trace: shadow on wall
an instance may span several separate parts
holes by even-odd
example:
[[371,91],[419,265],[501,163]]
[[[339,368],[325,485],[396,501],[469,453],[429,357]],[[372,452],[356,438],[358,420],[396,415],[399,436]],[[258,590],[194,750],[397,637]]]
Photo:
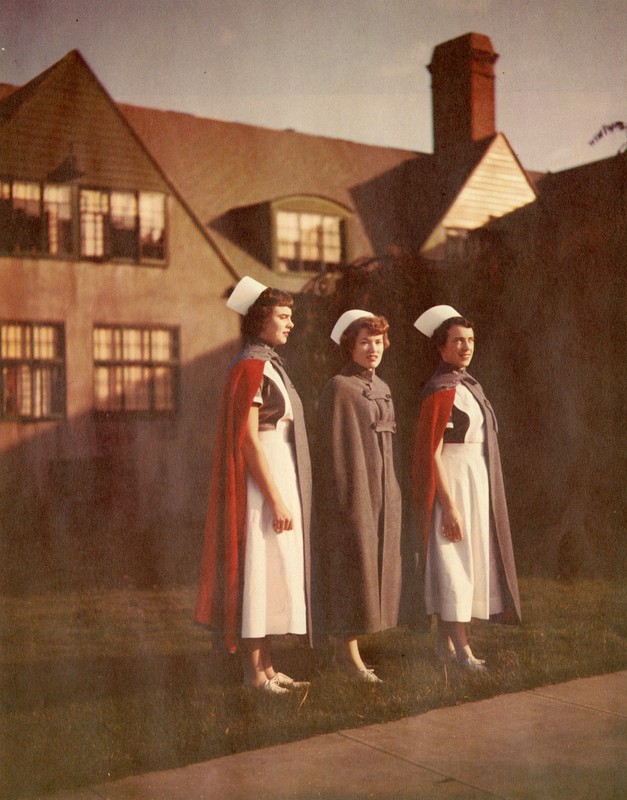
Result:
[[[409,466],[421,387],[435,365],[427,341],[412,327],[417,315],[434,303],[450,303],[476,322],[477,350],[472,369],[496,408],[500,424],[500,444],[517,561],[521,572],[566,577],[577,574],[621,574],[625,564],[623,509],[624,464],[620,436],[624,427],[620,396],[620,374],[625,355],[623,325],[624,207],[607,214],[602,236],[593,241],[578,220],[564,227],[563,202],[557,197],[554,214],[548,201],[525,208],[485,233],[479,262],[446,272],[437,271],[411,257],[395,256],[347,268],[332,294],[313,291],[297,298],[294,333],[286,351],[289,373],[303,400],[315,448],[316,403],[327,379],[341,367],[341,359],[328,334],[341,311],[359,306],[385,314],[391,323],[391,347],[386,353],[380,375],[390,383],[397,408],[405,496],[409,502]],[[196,580],[202,538],[215,419],[228,365],[238,346],[238,342],[182,366],[180,380],[180,412],[172,419],[98,422],[91,413],[71,419],[0,455],[1,591],[14,593],[59,588],[114,585],[161,586]],[[69,459],[64,455],[78,441],[84,458]],[[580,231],[578,242],[569,231]]]
[[[563,203],[556,201],[554,214],[548,205],[535,204],[516,214],[515,225],[485,232],[479,261],[442,272],[412,258],[390,257],[375,264],[349,267],[336,285],[335,295],[306,298],[306,326],[293,341],[297,354],[292,375],[297,386],[318,380],[314,392],[305,396],[312,423],[315,418],[315,401],[328,377],[340,366],[327,334],[341,311],[355,306],[384,313],[391,324],[391,347],[385,355],[380,373],[391,385],[397,411],[407,498],[412,441],[421,387],[435,365],[427,343],[412,326],[420,312],[434,303],[449,303],[474,320],[477,346],[471,372],[482,383],[497,412],[500,426],[499,437],[517,563],[520,572],[566,578],[578,575],[621,575],[625,565],[625,539],[623,491],[624,469],[620,433],[623,427],[617,365],[624,361],[624,338],[616,334],[622,327],[624,235],[618,210],[591,247],[589,234],[579,243],[558,225],[564,221]],[[585,215],[598,217],[598,208]]]
[[[89,412],[52,427],[0,455],[1,576],[0,591],[7,593],[37,592],[57,588],[103,587],[128,584],[137,586],[170,585],[196,579],[205,516],[215,422],[225,375],[239,344],[235,342],[181,366],[179,385],[179,411],[173,417],[100,418]],[[71,446],[81,457],[66,457]]]

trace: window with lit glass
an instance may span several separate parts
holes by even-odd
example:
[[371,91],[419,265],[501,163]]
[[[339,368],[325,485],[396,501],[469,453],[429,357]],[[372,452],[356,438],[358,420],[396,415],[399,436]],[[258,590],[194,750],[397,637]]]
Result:
[[36,421],[63,418],[65,414],[66,383],[64,334],[62,325],[33,322],[11,322],[0,322],[0,407],[2,420],[13,420]]
[[94,406],[97,412],[137,412],[170,413],[176,411],[176,403],[179,367],[179,353],[178,330],[169,327],[145,326],[121,326],[97,325],[93,332],[94,382]]
[[120,261],[135,263],[164,263],[166,258],[166,199],[164,194],[157,192],[120,191],[105,189],[73,189],[70,185],[12,180],[0,180],[0,255],[46,256],[73,259],[77,258]]
[[277,261],[277,268],[282,272],[323,271],[337,268],[342,262],[343,253],[342,240],[342,217],[327,214],[281,210],[276,211]]
[[0,248],[1,252],[24,253],[39,253],[42,247],[41,234],[42,219],[41,196],[41,188],[39,184],[27,182],[8,182],[2,181],[0,185]]
[[70,187],[62,185],[43,185],[43,207],[45,239],[45,252],[56,256],[71,256],[74,250],[72,216],[72,196]]
[[139,262],[152,261],[161,262],[165,260],[165,196],[160,193],[109,191],[94,189],[81,189],[79,202],[81,255],[86,258]]
[[71,192],[70,186],[16,181],[12,182],[0,181],[0,252],[15,255],[51,255],[56,256],[71,255],[73,250],[72,229]]

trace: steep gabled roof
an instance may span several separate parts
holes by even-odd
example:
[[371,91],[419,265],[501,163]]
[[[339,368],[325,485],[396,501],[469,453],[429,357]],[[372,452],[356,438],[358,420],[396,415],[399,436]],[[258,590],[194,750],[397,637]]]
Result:
[[106,187],[166,190],[165,181],[105,90],[93,74],[78,51],[71,51],[62,59],[27,84],[7,94],[0,102],[0,172],[19,178],[43,181],[72,157],[82,182],[93,182]]
[[17,90],[19,87],[11,84],[1,83],[0,81],[0,101],[1,101]]
[[237,278],[236,271],[206,227],[195,215],[185,197],[181,196],[91,70],[78,51],[74,50],[23,87],[0,84],[0,174],[32,181],[67,181],[80,179],[82,183],[107,188],[170,192],[174,194],[230,273]]
[[440,162],[441,185],[448,189],[441,206],[442,214],[423,246],[423,252],[431,258],[439,259],[445,256],[446,229],[476,229],[487,223],[535,200],[536,191],[503,133],[499,133],[471,146],[466,153],[462,150],[459,154],[457,165],[447,158],[445,162]]
[[[188,202],[199,219],[211,228],[211,234],[221,249],[240,270],[264,280],[263,267],[235,237],[225,235],[222,225],[225,215],[236,209],[249,209],[289,197],[310,196],[332,201],[355,215],[356,239],[368,243],[367,253],[386,254],[392,245],[417,254],[421,241],[436,218],[432,199],[438,195],[433,188],[433,156],[405,150],[365,145],[343,140],[201,118],[186,114],[122,105],[121,110],[161,167]],[[289,289],[298,288],[303,280],[291,274]]]
[[209,223],[230,209],[257,204],[296,194],[303,195],[311,194],[332,200],[348,208],[353,208],[351,189],[418,158],[412,151],[364,145],[343,140],[196,117],[188,114],[122,105],[121,110],[155,158],[189,200],[201,218]]
[[[264,265],[236,238],[229,238],[223,225],[225,215],[238,209],[254,209],[284,198],[311,196],[330,200],[353,214],[359,242],[366,252],[382,256],[394,248],[418,255],[421,245],[441,229],[446,219],[479,196],[486,206],[477,224],[517,207],[516,201],[508,203],[498,196],[498,158],[515,186],[510,194],[526,194],[523,203],[533,196],[533,187],[502,133],[448,152],[446,159],[407,150],[359,144],[343,140],[201,118],[189,114],[115,104],[77,51],[71,52],[28,84],[18,88],[0,83],[0,173],[32,180],[59,180],[80,177],[81,183],[120,188],[155,189],[174,192],[231,271],[263,271]],[[486,176],[493,183],[481,185]]]
[[[200,118],[191,115],[125,105],[120,108],[152,154],[180,190],[201,220],[215,227],[217,240],[228,253],[233,243],[220,234],[220,220],[232,209],[248,208],[288,196],[311,195],[331,200],[356,214],[374,253],[385,254],[393,247],[416,254],[431,235],[441,238],[440,227],[451,213],[471,210],[472,219],[458,220],[456,224],[473,228],[536,198],[532,184],[503,134],[497,134],[447,153],[446,160],[424,153],[358,144],[354,142]],[[247,254],[236,249],[230,255],[253,271],[255,259],[247,260]],[[476,202],[484,203],[482,210],[471,209]]]

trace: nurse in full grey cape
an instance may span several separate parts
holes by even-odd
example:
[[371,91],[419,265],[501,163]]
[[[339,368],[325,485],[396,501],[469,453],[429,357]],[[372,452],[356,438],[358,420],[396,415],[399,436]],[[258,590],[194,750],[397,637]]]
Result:
[[326,632],[335,637],[335,662],[348,674],[367,683],[377,683],[381,680],[363,664],[356,637],[393,627],[397,624],[401,586],[401,499],[396,461],[396,422],[390,388],[375,374],[385,348],[389,345],[387,320],[365,311],[354,309],[341,315],[330,337],[342,347],[348,359],[345,367],[327,383],[319,403],[318,416],[317,461],[318,556],[321,572],[320,590],[325,610]]

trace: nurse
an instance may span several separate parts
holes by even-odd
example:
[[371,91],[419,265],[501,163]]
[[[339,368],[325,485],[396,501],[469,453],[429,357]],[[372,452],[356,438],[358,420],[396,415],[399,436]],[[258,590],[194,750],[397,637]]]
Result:
[[320,592],[325,603],[326,632],[335,638],[335,664],[353,678],[371,685],[382,681],[362,660],[357,637],[397,626],[401,585],[400,537],[401,533],[401,496],[398,479],[395,411],[389,387],[376,373],[389,342],[387,319],[367,311],[352,308],[339,318],[331,334],[332,340],[339,345],[345,357],[345,367],[327,383],[319,403],[317,441],[318,555],[322,576]]
[[520,622],[520,602],[497,438],[497,423],[495,414],[480,385],[467,371],[475,349],[474,325],[450,306],[440,304],[425,311],[415,322],[415,327],[432,341],[440,357],[439,365],[423,390],[413,461],[413,483],[419,529],[423,542],[426,611],[438,617],[437,652],[442,658],[451,659],[464,668],[477,671],[486,670],[485,661],[476,658],[468,642],[466,625],[473,618]]
[[223,394],[216,439],[195,620],[221,630],[225,646],[232,651],[239,645],[243,652],[244,684],[278,696],[303,685],[273,668],[270,637],[285,634],[311,634],[309,536],[311,512],[311,471],[302,404],[275,348],[285,344],[293,328],[291,295],[246,277],[237,284],[226,305],[242,315],[243,348],[231,368]]

